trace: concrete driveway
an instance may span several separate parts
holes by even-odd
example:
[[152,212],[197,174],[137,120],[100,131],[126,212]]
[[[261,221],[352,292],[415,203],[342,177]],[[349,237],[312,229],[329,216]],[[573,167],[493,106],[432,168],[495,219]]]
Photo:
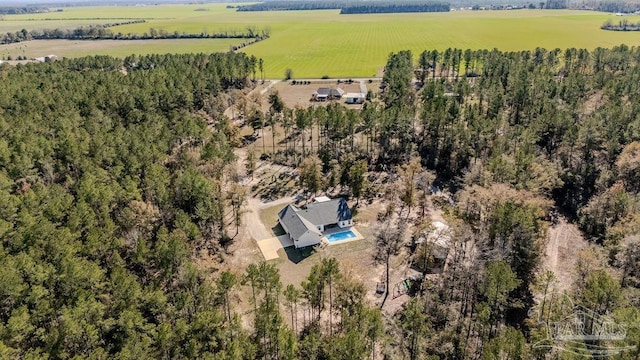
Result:
[[258,246],[263,255],[266,260],[270,260],[279,258],[277,251],[286,247],[293,246],[293,241],[289,239],[288,235],[282,235],[277,237],[273,237],[268,239],[257,241]]

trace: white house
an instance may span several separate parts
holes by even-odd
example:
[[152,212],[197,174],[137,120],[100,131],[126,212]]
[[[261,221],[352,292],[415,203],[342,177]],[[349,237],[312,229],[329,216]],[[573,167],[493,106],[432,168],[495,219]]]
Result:
[[329,88],[318,88],[312,95],[312,100],[320,102],[328,101],[327,100],[329,97],[331,89]]
[[294,244],[296,248],[316,245],[320,243],[326,230],[334,228],[347,228],[353,225],[352,213],[347,203],[343,198],[335,199],[330,199],[326,197],[319,197],[312,203],[300,208],[290,204],[281,210],[278,215],[279,222]]
[[344,91],[340,88],[333,88],[321,87],[316,90],[312,95],[312,101],[323,102],[329,100],[338,100],[342,98]]

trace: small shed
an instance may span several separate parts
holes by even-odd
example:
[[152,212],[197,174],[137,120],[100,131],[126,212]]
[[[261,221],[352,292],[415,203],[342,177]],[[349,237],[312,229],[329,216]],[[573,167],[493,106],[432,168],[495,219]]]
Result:
[[362,104],[365,102],[366,96],[365,94],[361,93],[347,93],[346,96],[346,103],[349,104]]

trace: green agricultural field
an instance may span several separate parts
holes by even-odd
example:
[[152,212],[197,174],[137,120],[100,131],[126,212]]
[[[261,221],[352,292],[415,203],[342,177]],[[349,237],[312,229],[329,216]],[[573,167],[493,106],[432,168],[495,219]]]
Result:
[[[296,78],[329,76],[333,78],[344,77],[366,77],[378,74],[390,52],[410,48],[416,55],[425,49],[444,49],[450,47],[480,49],[523,50],[537,47],[554,48],[575,47],[579,48],[612,47],[623,43],[632,46],[640,45],[640,32],[615,32],[599,30],[601,26],[608,18],[615,22],[621,19],[609,14],[583,11],[547,10],[491,11],[461,11],[444,13],[339,15],[337,10],[315,11],[253,12],[236,12],[222,4],[203,4],[199,5],[179,5],[112,7],[87,7],[65,8],[63,12],[6,16],[6,21],[0,21],[0,32],[7,26],[31,28],[30,24],[50,23],[52,27],[61,27],[71,21],[84,21],[91,18],[99,18],[96,23],[128,19],[145,18],[147,23],[126,25],[112,28],[113,32],[132,33],[146,33],[152,28],[191,33],[216,32],[234,30],[244,31],[248,25],[271,30],[271,38],[243,49],[248,53],[264,59],[266,77],[279,79],[289,67]],[[166,40],[154,46],[131,48],[135,53],[196,51],[208,51],[201,46],[183,45],[184,40]],[[70,49],[64,56],[85,55],[86,51]],[[223,51],[242,41],[235,40],[215,49]],[[108,53],[123,57],[128,48]],[[640,17],[624,17],[631,22],[640,22]],[[53,55],[64,52],[52,50]]]
[[385,64],[389,52],[405,49],[411,49],[416,56],[425,49],[445,49],[449,47],[479,49],[524,50],[538,47],[555,48],[578,47],[582,48],[609,47],[621,44],[640,45],[640,33],[607,32],[599,29],[600,25],[611,16],[589,12],[551,11],[523,11],[456,12],[452,13],[406,14],[339,15],[330,11],[324,12],[327,20],[314,22],[312,18],[297,20],[285,28],[273,27],[272,39],[246,48],[247,52],[265,59],[267,73],[271,76],[282,76],[285,68],[291,68],[296,77],[327,75],[331,77],[360,76],[372,76]]

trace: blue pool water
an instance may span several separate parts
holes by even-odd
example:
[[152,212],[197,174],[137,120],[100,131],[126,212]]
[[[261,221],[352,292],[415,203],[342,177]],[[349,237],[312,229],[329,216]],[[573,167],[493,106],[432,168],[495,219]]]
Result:
[[346,240],[356,238],[356,236],[354,232],[350,230],[345,231],[331,234],[326,236],[327,240],[332,243]]

